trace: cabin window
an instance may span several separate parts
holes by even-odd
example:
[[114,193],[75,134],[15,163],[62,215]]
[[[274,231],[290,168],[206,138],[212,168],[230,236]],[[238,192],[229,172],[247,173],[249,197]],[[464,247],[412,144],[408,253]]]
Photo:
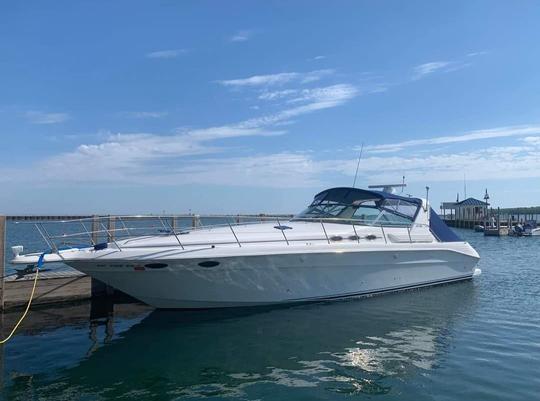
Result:
[[385,199],[380,206],[383,210],[412,221],[417,213],[418,205],[414,203],[399,199]]
[[377,219],[376,222],[377,224],[398,225],[407,225],[411,224],[412,220],[406,217],[384,210],[383,210],[380,215]]
[[340,222],[339,219],[343,219],[343,223],[351,223],[351,219],[357,224],[377,225],[381,224],[386,225],[410,225],[415,219],[419,206],[418,200],[411,201],[396,197],[375,198],[367,196],[372,195],[359,193],[364,197],[356,197],[354,193],[347,189],[346,193],[340,189],[319,195],[310,206],[296,217],[299,219],[336,219],[335,222]]
[[337,217],[349,206],[335,202],[325,202],[315,203],[315,201],[312,205],[301,213],[300,213],[299,217],[310,217],[308,218],[317,217],[326,217],[328,218]]
[[368,222],[372,222],[376,220],[380,213],[379,209],[374,201],[368,201],[362,203],[355,209],[353,215],[352,213],[352,218],[356,220]]

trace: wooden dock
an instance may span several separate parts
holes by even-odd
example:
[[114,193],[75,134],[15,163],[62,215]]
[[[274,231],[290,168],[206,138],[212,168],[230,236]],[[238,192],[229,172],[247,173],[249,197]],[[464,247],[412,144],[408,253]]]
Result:
[[[73,269],[66,269],[59,271],[48,271],[44,270],[40,272],[33,303],[37,305],[82,300],[105,295],[113,295],[111,289],[101,282]],[[31,273],[26,275],[6,274],[5,265],[6,222],[7,216],[0,216],[0,311],[24,305],[28,302],[36,274]],[[76,217],[70,216],[60,216],[64,218],[72,219]],[[21,216],[15,216],[19,221]]]
[[[89,276],[74,270],[67,270],[58,272],[40,272],[36,289],[32,304],[36,304],[52,303],[88,299],[92,297],[92,280]],[[34,282],[35,274],[30,274],[20,278],[13,276],[5,277],[3,299],[5,308],[27,304]]]

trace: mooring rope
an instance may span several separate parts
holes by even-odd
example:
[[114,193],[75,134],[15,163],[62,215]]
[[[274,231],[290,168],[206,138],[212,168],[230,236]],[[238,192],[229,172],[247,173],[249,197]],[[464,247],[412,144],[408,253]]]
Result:
[[10,340],[15,333],[17,329],[20,325],[27,315],[31,306],[37,284],[40,269],[44,261],[44,255],[49,252],[45,252],[40,255],[37,263],[35,276],[32,289],[28,303],[24,312],[8,336],[4,339],[0,341],[0,345],[5,343]]

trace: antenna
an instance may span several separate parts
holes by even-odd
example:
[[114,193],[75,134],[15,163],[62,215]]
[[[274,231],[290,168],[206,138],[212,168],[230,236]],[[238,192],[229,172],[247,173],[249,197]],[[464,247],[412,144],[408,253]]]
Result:
[[361,148],[357,164],[356,169],[355,175],[352,188],[353,187],[354,188],[356,183],[358,172],[359,166],[361,159],[363,151],[364,144],[362,141]]
[[406,186],[405,183],[405,177],[403,174],[402,179],[402,183],[401,192],[402,194],[405,186]]
[[464,183],[464,199],[467,199],[467,193],[466,180],[466,176],[465,171],[463,175]]

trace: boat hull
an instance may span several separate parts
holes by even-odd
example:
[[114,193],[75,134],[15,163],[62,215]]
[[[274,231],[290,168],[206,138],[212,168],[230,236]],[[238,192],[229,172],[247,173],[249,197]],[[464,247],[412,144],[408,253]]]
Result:
[[234,256],[215,258],[201,258],[158,260],[139,260],[135,258],[122,262],[115,260],[85,261],[68,261],[71,266],[100,280],[146,303],[158,308],[178,308],[182,309],[236,307],[314,301],[362,296],[458,281],[472,278],[478,258],[476,252],[466,244],[467,248],[463,251],[448,249],[418,250],[354,251]]

